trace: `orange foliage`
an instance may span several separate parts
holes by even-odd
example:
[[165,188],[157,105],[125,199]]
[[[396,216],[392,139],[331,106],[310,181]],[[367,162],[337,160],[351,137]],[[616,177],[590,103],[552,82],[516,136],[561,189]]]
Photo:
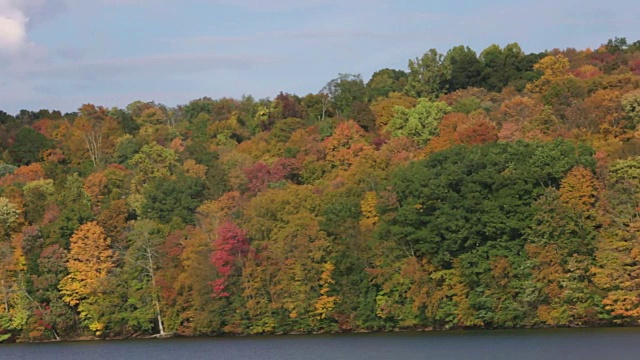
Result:
[[502,123],[507,123],[509,122],[517,124],[523,124],[528,122],[536,116],[538,116],[542,111],[544,107],[541,103],[531,98],[520,96],[516,96],[515,98],[503,102],[496,114],[498,120]]
[[352,165],[360,154],[364,152],[372,149],[372,147],[366,143],[365,138],[366,133],[354,120],[349,121],[338,124],[332,136],[328,137],[323,143],[326,153],[326,161],[336,167],[345,169]]
[[107,185],[108,181],[106,177],[103,173],[92,173],[86,178],[84,182],[83,187],[85,191],[89,196],[94,206],[99,207],[101,202],[106,194],[107,190]]
[[389,122],[395,115],[395,107],[398,106],[408,109],[413,108],[416,104],[416,99],[400,93],[390,93],[387,98],[385,98],[378,100],[371,105],[371,109],[375,117],[376,126],[382,133]]
[[6,186],[17,183],[26,183],[37,180],[43,179],[45,176],[44,170],[39,163],[33,163],[29,165],[22,166],[15,170],[13,174],[6,175],[0,179],[0,186]]
[[471,121],[465,124],[460,124],[456,130],[455,137],[459,143],[470,145],[481,144],[490,142],[494,142],[498,140],[498,132],[496,126],[484,116],[472,116]]
[[465,144],[472,145],[490,142],[494,142],[498,140],[498,131],[494,123],[487,119],[482,112],[478,112],[467,115],[460,113],[454,113],[446,115],[441,122],[439,128],[439,135],[430,140],[424,150],[425,154],[441,151],[449,148],[457,144]]
[[561,201],[565,203],[570,208],[588,214],[594,211],[598,185],[594,176],[590,170],[581,166],[577,166],[568,173],[562,181],[559,191]]

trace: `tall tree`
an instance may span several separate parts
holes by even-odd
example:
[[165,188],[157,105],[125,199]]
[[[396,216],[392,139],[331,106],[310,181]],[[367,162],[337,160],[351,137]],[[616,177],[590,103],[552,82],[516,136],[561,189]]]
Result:
[[483,69],[482,63],[478,58],[476,53],[471,48],[460,45],[452,48],[447,53],[443,61],[451,65],[451,76],[448,82],[447,87],[448,92],[453,92],[457,90],[479,85]]
[[366,92],[365,85],[362,79],[361,75],[345,74],[341,74],[336,78],[331,80],[322,89],[321,93],[327,95],[338,115],[348,119],[353,116],[354,108],[353,109],[355,103],[362,103],[366,101]]
[[444,55],[439,53],[436,49],[429,49],[422,57],[409,60],[409,72],[405,92],[409,95],[418,98],[436,99],[446,91],[452,74],[451,64],[445,59]]
[[405,71],[386,68],[381,70],[376,71],[366,85],[367,97],[369,101],[374,101],[380,98],[386,97],[391,93],[399,93],[403,91],[406,85],[408,76]]
[[8,152],[13,162],[19,165],[28,165],[32,163],[37,162],[42,159],[42,152],[53,147],[53,142],[40,133],[29,127],[21,127],[15,135],[15,139],[13,145],[9,147]]
[[[159,249],[164,240],[164,231],[159,225],[150,220],[138,220],[134,224],[129,236],[130,245],[125,256],[126,262],[125,267],[125,273],[130,284],[129,301],[136,304],[135,314],[134,318],[140,318],[149,322],[154,318],[160,336],[165,336],[165,327],[163,319],[163,313],[164,307],[161,303],[160,287],[158,281],[158,273],[161,267]],[[143,330],[150,327],[145,324],[139,324]]]
[[99,299],[101,295],[101,289],[115,265],[114,260],[114,254],[110,246],[111,242],[97,222],[89,222],[79,227],[70,240],[70,249],[68,257],[67,266],[69,273],[60,283],[59,287],[64,301],[72,306],[77,306],[81,318],[88,327],[99,335],[104,331],[107,325],[100,320],[91,308]]

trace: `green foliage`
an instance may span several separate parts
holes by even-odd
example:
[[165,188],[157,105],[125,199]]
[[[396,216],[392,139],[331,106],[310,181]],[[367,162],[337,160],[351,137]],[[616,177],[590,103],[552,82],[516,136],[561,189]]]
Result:
[[16,133],[13,145],[8,150],[10,155],[14,163],[21,165],[27,165],[34,162],[38,162],[41,158],[43,151],[52,147],[52,142],[42,134],[29,127],[23,127]]
[[19,208],[8,199],[4,197],[0,197],[0,235],[6,236],[10,231],[14,229],[19,219],[20,213]]
[[77,113],[22,110],[15,118],[0,111],[0,341],[34,341],[85,336],[130,337],[169,333],[188,336],[223,334],[253,334],[559,326],[637,325],[640,320],[640,146],[638,89],[640,85],[640,44],[616,38],[595,51],[562,50],[525,54],[517,44],[487,47],[479,56],[469,47],[456,46],[443,55],[432,49],[410,62],[407,70],[377,70],[367,83],[358,75],[341,74],[318,93],[301,96],[281,92],[272,99],[201,98],[175,108],[138,100],[123,109],[83,105]]
[[63,185],[59,186],[54,199],[60,210],[60,216],[52,223],[47,225],[43,230],[49,244],[57,244],[64,248],[68,248],[69,240],[79,226],[93,219],[94,215],[91,210],[91,204],[90,199],[84,190],[82,179],[75,173],[67,177]]
[[11,174],[17,169],[17,167],[9,164],[0,164],[0,177]]
[[418,98],[436,99],[445,92],[452,75],[452,67],[450,62],[442,54],[438,53],[436,49],[431,49],[421,57],[409,61],[409,73],[405,92],[411,96]]
[[480,85],[486,89],[492,91],[500,92],[505,86],[513,86],[519,90],[523,89],[528,81],[535,80],[538,76],[533,69],[533,65],[542,58],[545,54],[525,54],[517,43],[511,43],[502,48],[495,44],[490,46],[481,52],[479,58],[482,63],[484,68],[482,72]]
[[465,89],[469,87],[481,85],[480,84],[483,68],[483,64],[478,58],[476,52],[467,47],[461,45],[455,47],[448,51],[443,61],[451,65],[451,76],[448,82],[448,86],[447,91],[452,92],[461,89]]
[[432,102],[427,99],[423,98],[418,100],[417,105],[411,109],[407,109],[399,106],[395,108],[396,115],[392,118],[387,127],[386,131],[397,137],[403,136],[415,139],[419,143],[423,145],[427,143],[430,139],[438,134],[439,126],[442,119],[451,109],[443,102]]
[[47,207],[52,199],[53,199],[55,190],[53,180],[48,179],[46,180],[39,180],[28,183],[23,189],[25,202],[26,218],[30,223],[34,224],[41,220]]
[[373,101],[379,98],[387,97],[391,93],[395,92],[399,93],[403,91],[406,85],[408,76],[406,72],[401,70],[389,69],[388,68],[376,71],[366,85],[367,97],[369,101]]
[[204,184],[200,179],[180,174],[174,179],[156,179],[152,181],[145,187],[144,194],[144,202],[142,208],[142,216],[151,219],[157,220],[165,224],[170,223],[175,217],[181,220],[186,224],[194,223],[194,213],[196,208],[200,205],[202,196],[204,189]]
[[432,155],[429,159],[413,163],[395,174],[393,181],[398,196],[399,206],[392,218],[385,223],[385,229],[379,236],[397,240],[408,253],[432,258],[438,264],[449,266],[455,257],[488,243],[519,243],[522,247],[522,233],[530,223],[532,216],[532,205],[548,186],[557,187],[565,174],[575,165],[593,166],[592,151],[585,148],[577,148],[570,143],[558,141],[546,144],[534,144],[521,142],[468,147],[460,146]]
[[114,156],[114,159],[116,163],[125,165],[139,152],[142,146],[136,139],[129,135],[126,135],[117,140],[117,144]]
[[629,128],[634,129],[640,125],[640,90],[636,90],[628,93],[623,96],[622,101],[622,105],[624,110],[627,114],[629,118]]
[[321,92],[327,95],[338,115],[348,119],[352,118],[354,109],[353,108],[354,104],[359,102],[361,103],[366,101],[366,92],[365,85],[360,75],[344,74],[338,74],[340,75],[325,85]]

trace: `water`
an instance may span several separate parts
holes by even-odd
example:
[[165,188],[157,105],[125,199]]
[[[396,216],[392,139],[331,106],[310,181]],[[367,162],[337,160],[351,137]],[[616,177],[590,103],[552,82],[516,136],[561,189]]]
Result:
[[566,360],[575,359],[583,360],[596,359],[640,360],[640,329],[554,329],[550,330],[472,331],[377,334],[345,334],[339,335],[224,338],[172,339],[31,344],[10,344],[0,345],[0,360],[67,360],[84,359],[135,360],[140,359],[163,360],[213,360],[322,359],[392,359],[396,360],[411,359],[562,359]]

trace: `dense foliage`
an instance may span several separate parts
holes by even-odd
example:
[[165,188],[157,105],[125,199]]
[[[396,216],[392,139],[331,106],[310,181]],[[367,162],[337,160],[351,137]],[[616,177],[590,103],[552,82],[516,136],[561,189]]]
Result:
[[317,93],[300,96],[280,92],[274,99],[198,99],[175,108],[137,101],[123,109],[84,105],[75,113],[21,111],[15,117],[0,111],[0,340],[34,341],[85,336],[116,337],[172,333],[187,335],[385,330],[419,328],[485,328],[555,326],[638,325],[640,315],[640,44],[616,38],[595,50],[556,50],[526,55],[517,44],[493,45],[478,54],[461,45],[442,55],[433,49],[408,62],[408,71],[385,69],[376,72],[366,84],[360,75],[340,74]]

